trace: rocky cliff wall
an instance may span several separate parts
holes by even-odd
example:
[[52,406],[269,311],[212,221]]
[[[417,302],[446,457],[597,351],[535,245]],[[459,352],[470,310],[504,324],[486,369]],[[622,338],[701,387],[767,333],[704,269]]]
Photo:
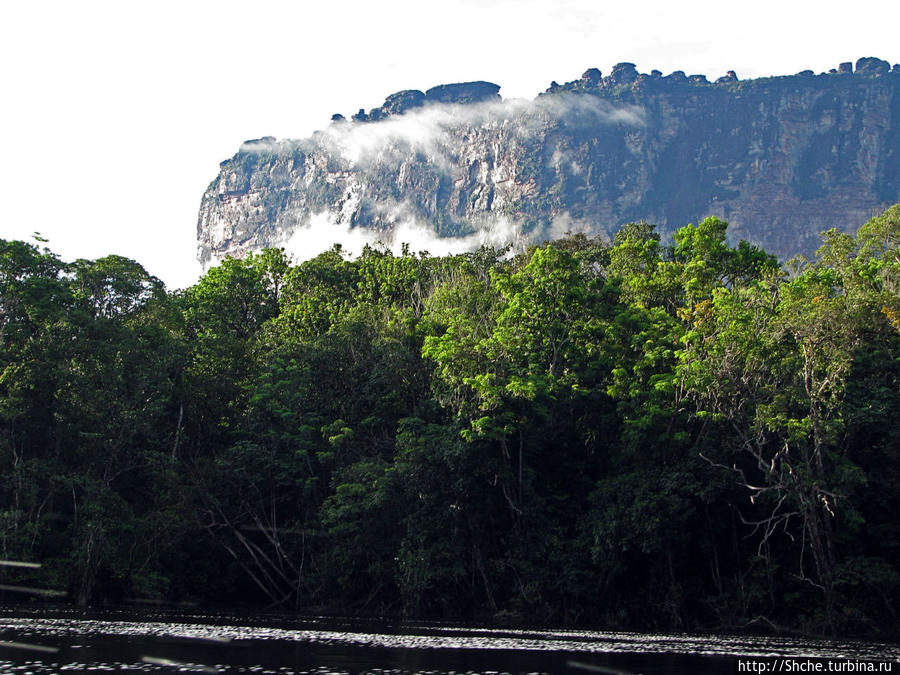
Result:
[[499,100],[497,85],[483,82],[438,86],[425,93],[409,90],[389,96],[382,107],[357,113],[350,121],[337,114],[328,128],[302,140],[279,141],[270,137],[249,141],[222,168],[202,198],[198,224],[198,257],[206,263],[226,255],[287,243],[302,250],[304,232],[314,222],[335,228],[335,234],[362,227],[385,235],[413,224],[443,237],[466,237],[477,243],[479,232],[537,240],[576,231],[610,234],[626,222],[644,220],[657,224],[663,234],[712,214],[730,222],[732,237],[746,239],[785,259],[797,253],[812,254],[819,243],[818,232],[834,226],[851,231],[890,204],[900,201],[900,66],[869,57],[817,76],[809,71],[791,76],[740,81],[733,72],[711,83],[702,75],[639,73],[632,64],[618,64],[607,77],[591,68],[579,80],[551,87],[533,101]]

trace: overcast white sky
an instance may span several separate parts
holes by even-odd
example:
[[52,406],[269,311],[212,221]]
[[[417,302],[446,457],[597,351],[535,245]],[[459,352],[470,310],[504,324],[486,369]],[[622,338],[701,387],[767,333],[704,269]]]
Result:
[[393,91],[474,79],[499,83],[503,98],[532,98],[552,81],[572,81],[590,66],[608,73],[615,62],[633,61],[640,72],[681,70],[716,78],[733,69],[743,78],[812,70],[818,73],[867,55],[899,61],[900,2],[860,2],[829,5],[769,0],[743,3],[697,0],[612,3],[582,0],[348,0],[341,2],[194,0],[65,1],[11,0],[0,7],[0,118],[4,135],[0,165],[0,239],[29,239],[36,230],[49,239],[49,246],[65,260],[116,253],[136,259],[173,289],[194,283],[200,271],[194,257],[197,212],[203,191],[216,176],[219,162],[233,155],[243,140],[266,135],[297,139],[327,125],[332,114],[376,107]]

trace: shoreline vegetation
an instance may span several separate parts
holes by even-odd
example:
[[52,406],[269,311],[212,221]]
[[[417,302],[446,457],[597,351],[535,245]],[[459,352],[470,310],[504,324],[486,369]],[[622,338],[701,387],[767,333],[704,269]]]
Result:
[[0,558],[24,565],[0,565],[0,600],[13,602],[55,593],[78,605],[141,602],[231,605],[294,611],[644,630],[770,631],[896,639],[900,568],[900,214],[900,204],[865,224],[855,236],[828,230],[816,259],[782,262],[746,242],[727,244],[727,224],[713,217],[678,230],[670,246],[646,222],[624,226],[611,242],[574,234],[515,255],[496,247],[445,257],[368,248],[353,260],[338,247],[297,265],[280,249],[224,260],[187,290],[171,293],[136,262],[118,256],[64,262],[39,242],[0,241]]

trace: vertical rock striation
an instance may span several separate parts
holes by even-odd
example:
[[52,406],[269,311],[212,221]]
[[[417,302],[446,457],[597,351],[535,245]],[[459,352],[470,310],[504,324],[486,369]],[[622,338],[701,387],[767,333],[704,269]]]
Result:
[[337,114],[328,128],[302,140],[280,141],[270,137],[245,142],[235,156],[221,164],[221,170],[202,198],[198,224],[198,257],[203,261],[293,241],[302,247],[305,228],[317,219],[340,231],[362,227],[389,236],[393,229],[414,223],[441,237],[459,237],[502,227],[528,238],[541,239],[577,230],[609,235],[626,222],[644,220],[657,224],[664,233],[712,214],[731,222],[733,237],[746,239],[783,258],[816,250],[821,230],[836,226],[850,231],[900,198],[900,67],[872,57],[824,73],[741,80],[731,71],[711,83],[702,75],[639,73],[633,64],[617,64],[606,78],[594,67],[576,81],[553,85],[533,101],[500,100],[498,85],[482,82],[443,85],[424,92],[409,89],[389,96],[381,107],[346,118]]

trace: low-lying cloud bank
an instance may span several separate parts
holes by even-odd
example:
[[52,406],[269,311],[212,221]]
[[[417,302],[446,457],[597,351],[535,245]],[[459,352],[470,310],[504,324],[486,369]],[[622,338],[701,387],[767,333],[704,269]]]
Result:
[[495,217],[481,229],[463,237],[441,237],[430,227],[412,220],[401,221],[388,231],[379,231],[345,225],[336,222],[332,214],[326,212],[313,215],[306,224],[297,228],[283,247],[296,263],[308,260],[338,245],[351,256],[358,256],[366,246],[388,249],[399,255],[406,246],[412,254],[427,253],[434,256],[455,255],[476,249],[484,245],[499,247],[511,245],[515,248],[522,248],[532,239],[523,233],[520,224],[501,217]]

